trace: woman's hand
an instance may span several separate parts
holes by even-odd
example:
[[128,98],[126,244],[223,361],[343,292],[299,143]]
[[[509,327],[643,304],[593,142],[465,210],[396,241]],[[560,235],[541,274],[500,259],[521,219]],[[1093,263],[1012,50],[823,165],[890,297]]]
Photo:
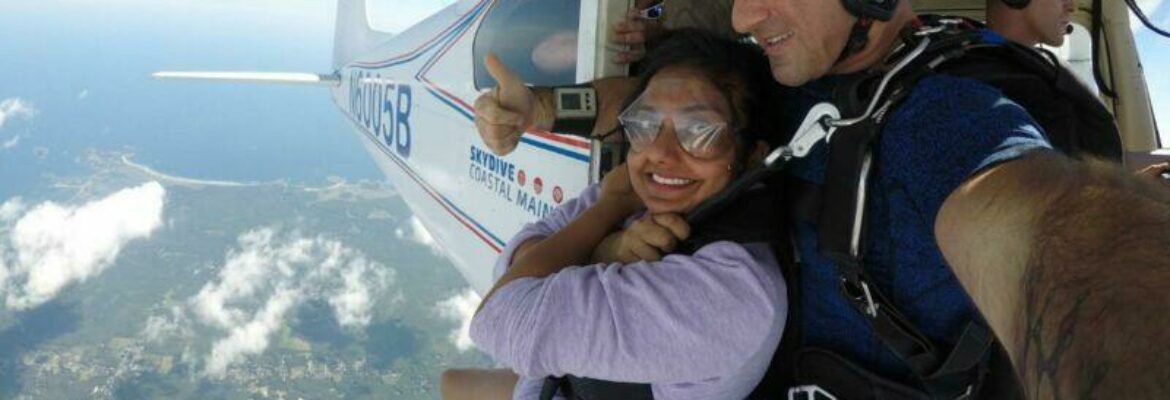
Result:
[[621,164],[614,168],[604,176],[601,183],[598,203],[593,206],[614,207],[625,215],[630,215],[640,210],[645,206],[633,189],[626,164]]
[[665,213],[654,215],[647,215],[637,220],[624,230],[612,233],[604,239],[594,252],[594,262],[612,262],[631,263],[639,261],[659,261],[663,254],[668,254],[675,249],[679,242],[689,237],[690,228],[685,219],[681,215],[673,213]]

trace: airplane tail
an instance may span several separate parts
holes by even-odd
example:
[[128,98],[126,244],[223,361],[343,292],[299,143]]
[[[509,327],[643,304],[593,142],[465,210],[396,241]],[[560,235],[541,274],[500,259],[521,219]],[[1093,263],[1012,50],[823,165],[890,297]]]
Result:
[[371,28],[367,14],[366,0],[338,0],[338,5],[336,17],[333,63],[333,68],[337,70],[347,63],[354,60],[360,55],[376,46],[385,42],[391,38],[392,34],[375,30]]

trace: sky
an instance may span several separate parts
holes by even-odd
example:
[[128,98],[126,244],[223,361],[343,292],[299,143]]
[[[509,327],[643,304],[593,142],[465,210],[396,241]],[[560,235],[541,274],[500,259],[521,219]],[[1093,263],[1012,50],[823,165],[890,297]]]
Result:
[[[1170,147],[1170,75],[1163,72],[1170,70],[1170,38],[1161,37],[1143,26],[1139,27],[1140,23],[1137,19],[1131,16],[1131,25],[1135,30],[1135,39],[1143,65],[1156,121],[1160,129],[1162,147]],[[1151,21],[1163,30],[1170,31],[1170,5],[1164,0],[1137,0],[1138,5],[1142,8]]]

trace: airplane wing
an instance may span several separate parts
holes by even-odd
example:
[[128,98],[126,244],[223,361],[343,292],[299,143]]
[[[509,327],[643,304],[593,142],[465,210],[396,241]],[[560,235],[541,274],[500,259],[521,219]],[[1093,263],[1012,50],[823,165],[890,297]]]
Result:
[[335,74],[289,73],[267,72],[207,72],[187,71],[181,72],[165,71],[152,74],[155,79],[177,79],[223,81],[229,82],[283,84],[333,86],[338,85],[341,79]]

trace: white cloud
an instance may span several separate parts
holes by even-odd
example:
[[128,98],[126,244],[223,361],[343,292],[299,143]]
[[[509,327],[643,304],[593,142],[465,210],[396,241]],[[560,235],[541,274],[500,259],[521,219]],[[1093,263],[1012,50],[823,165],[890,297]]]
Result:
[[0,145],[0,149],[9,149],[14,147],[18,145],[20,141],[21,137],[20,135],[16,135],[11,138],[7,140]]
[[113,264],[121,250],[131,241],[148,238],[161,226],[165,194],[164,188],[155,181],[137,187],[124,189],[102,199],[78,206],[59,205],[53,202],[41,203],[17,218],[24,208],[18,199],[10,200],[0,207],[0,220],[7,225],[13,221],[7,243],[0,243],[0,257],[6,257],[8,283],[5,304],[12,309],[25,309],[37,306],[51,299],[67,286],[76,282],[82,282],[101,273]]
[[395,234],[398,239],[405,239],[429,247],[432,252],[436,255],[440,255],[444,254],[443,248],[439,244],[425,227],[417,216],[412,216],[410,219],[395,229]]
[[0,205],[0,223],[6,223],[15,220],[26,208],[21,198],[17,197],[9,200]]
[[339,324],[344,327],[363,327],[369,324],[376,299],[386,291],[395,278],[395,270],[369,260],[360,252],[347,247],[339,241],[319,237],[307,238],[296,233],[282,234],[271,227],[244,232],[238,239],[238,248],[227,253],[225,262],[216,279],[208,283],[187,302],[198,323],[227,333],[213,344],[205,369],[209,376],[223,376],[229,367],[244,360],[247,356],[261,353],[269,346],[272,335],[282,326],[289,312],[308,300],[323,300],[330,304]]
[[0,101],[0,129],[4,126],[5,122],[10,118],[19,118],[29,119],[36,115],[38,111],[29,103],[19,98],[11,98]]
[[438,302],[436,307],[440,316],[458,322],[459,326],[450,333],[449,337],[454,345],[461,351],[466,351],[474,346],[469,334],[470,325],[475,312],[482,300],[480,296],[473,290],[468,288],[463,291],[454,295],[448,299]]
[[365,326],[369,324],[371,317],[371,290],[366,281],[370,274],[376,276],[375,282],[385,282],[385,272],[381,269],[372,269],[370,265],[363,260],[359,263],[355,263],[353,267],[343,272],[341,276],[343,281],[343,288],[329,297],[329,303],[333,308],[339,323],[343,326]]
[[237,362],[247,355],[259,354],[267,348],[272,333],[281,326],[286,313],[301,301],[303,297],[301,293],[286,289],[280,289],[271,296],[260,311],[249,321],[241,325],[232,327],[229,336],[214,343],[206,368],[209,374],[216,376],[222,376],[230,365]]
[[83,90],[79,92],[76,96],[77,100],[82,100],[86,99],[89,95],[90,93],[88,89],[83,89]]
[[179,306],[170,306],[170,316],[163,316],[155,315],[148,318],[142,331],[142,336],[147,340],[153,342],[160,342],[169,337],[192,337],[193,333],[190,327],[190,324],[183,308]]

